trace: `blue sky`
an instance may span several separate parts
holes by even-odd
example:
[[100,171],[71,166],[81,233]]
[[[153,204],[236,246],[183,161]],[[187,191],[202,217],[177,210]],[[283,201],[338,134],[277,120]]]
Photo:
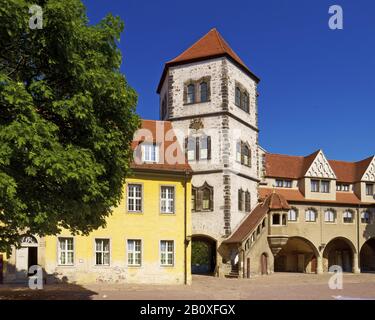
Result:
[[[236,1],[194,0],[184,1],[156,0],[84,0],[90,23],[96,23],[109,12],[122,18],[125,22],[125,29],[120,42],[123,59],[122,70],[131,86],[135,88],[139,95],[137,110],[141,117],[149,119],[158,119],[158,99],[156,88],[165,62],[177,56],[215,26],[233,49],[261,80],[259,87],[259,113],[260,143],[267,151],[296,155],[306,155],[321,147],[328,158],[355,161],[375,154],[375,1],[369,0],[314,0],[267,0],[263,1],[247,0]],[[332,31],[328,26],[329,15],[328,10],[332,4],[342,5],[344,13],[344,29]]]

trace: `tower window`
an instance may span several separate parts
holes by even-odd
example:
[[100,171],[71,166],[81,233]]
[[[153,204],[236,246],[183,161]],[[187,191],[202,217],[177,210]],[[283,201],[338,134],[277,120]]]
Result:
[[208,86],[206,82],[202,82],[200,85],[200,102],[207,102],[208,100]]
[[241,107],[244,111],[249,112],[249,97],[247,92],[244,92],[242,95],[241,103]]
[[213,187],[212,187],[206,183],[201,187],[193,187],[192,190],[192,210],[196,212],[208,211],[212,211],[213,209]]
[[237,106],[241,106],[241,91],[239,87],[236,87],[235,92],[235,103]]
[[194,103],[195,101],[195,88],[194,84],[191,84],[187,86],[187,103]]

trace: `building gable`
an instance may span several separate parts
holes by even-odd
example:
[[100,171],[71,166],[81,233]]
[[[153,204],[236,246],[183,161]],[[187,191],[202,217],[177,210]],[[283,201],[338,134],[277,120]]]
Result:
[[361,181],[364,181],[375,182],[375,156],[374,156],[371,161],[365,172],[361,178]]
[[312,163],[306,171],[305,173],[305,177],[323,178],[336,179],[336,176],[333,170],[328,161],[321,150],[317,153],[317,154],[315,158]]

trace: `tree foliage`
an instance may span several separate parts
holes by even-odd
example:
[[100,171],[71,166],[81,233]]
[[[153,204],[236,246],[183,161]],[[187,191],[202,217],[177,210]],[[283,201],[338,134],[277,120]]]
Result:
[[[0,0],[0,160],[0,251],[9,251],[11,245],[17,243],[21,233],[26,232],[42,236],[57,234],[62,227],[68,229],[73,233],[87,233],[105,224],[105,218],[110,214],[111,208],[119,203],[125,178],[129,172],[129,166],[132,156],[130,145],[135,131],[140,123],[135,111],[137,96],[119,70],[122,58],[117,46],[124,23],[117,17],[108,14],[98,25],[89,25],[84,6],[80,0]],[[29,7],[35,3],[43,8],[43,29],[33,29],[29,28]]]

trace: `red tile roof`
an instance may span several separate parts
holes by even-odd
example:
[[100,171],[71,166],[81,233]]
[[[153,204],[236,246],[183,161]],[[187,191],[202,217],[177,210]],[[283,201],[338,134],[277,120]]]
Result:
[[295,189],[272,188],[268,188],[260,187],[259,192],[260,199],[264,199],[268,197],[274,190],[279,194],[283,196],[288,202],[301,202],[312,203],[310,202],[333,204],[347,204],[352,205],[365,204],[371,204],[369,203],[365,203],[361,202],[359,198],[353,193],[349,192],[336,192],[336,200],[321,200],[309,199],[305,198],[303,194],[299,190]]
[[273,210],[288,210],[291,208],[290,207],[284,196],[277,192],[273,191],[273,193],[272,191],[265,200],[265,201],[264,205]]
[[[143,120],[141,126],[137,131],[132,142],[132,149],[135,150],[133,163],[131,164],[131,168],[136,169],[154,170],[179,171],[192,171],[183,152],[178,143],[176,143],[177,138],[173,130],[171,122],[167,121]],[[159,163],[145,163],[141,161],[141,153],[136,152],[136,148],[144,142],[148,142],[158,144],[160,153],[159,156]],[[174,150],[172,154],[168,154],[170,150]],[[173,148],[172,144],[177,147]]]
[[268,212],[268,207],[263,204],[258,204],[253,210],[243,221],[236,230],[232,233],[230,237],[223,242],[225,243],[240,243],[244,241],[253,231],[257,227]]
[[[298,179],[303,177],[308,169],[311,165],[320,150],[319,150],[306,157],[266,153],[265,156],[265,173],[266,177],[294,179]],[[359,181],[372,161],[373,157],[368,158],[357,162],[348,162],[333,160],[328,160],[329,163],[336,175],[337,181],[341,182],[352,183]]]
[[216,28],[213,28],[205,35],[190,47],[178,56],[166,63],[157,91],[159,94],[165,77],[167,69],[172,66],[177,65],[183,64],[215,58],[220,57],[226,56],[239,66],[239,67],[256,81],[258,82],[260,81],[258,77],[254,75],[246,65],[240,58],[231,48],[228,44],[223,38]]

